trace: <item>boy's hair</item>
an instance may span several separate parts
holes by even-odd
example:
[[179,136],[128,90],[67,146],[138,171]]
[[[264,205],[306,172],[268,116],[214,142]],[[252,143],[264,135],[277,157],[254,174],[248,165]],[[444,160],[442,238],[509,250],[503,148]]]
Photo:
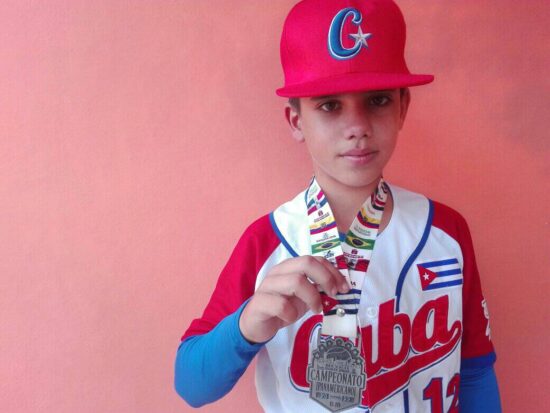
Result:
[[[300,114],[300,99],[295,97],[291,97],[288,99],[288,103],[294,111]],[[402,98],[404,93],[406,89],[407,88],[400,88],[400,95]]]
[[288,102],[292,109],[299,114],[300,114],[300,102],[299,98],[293,97],[292,97],[288,99]]

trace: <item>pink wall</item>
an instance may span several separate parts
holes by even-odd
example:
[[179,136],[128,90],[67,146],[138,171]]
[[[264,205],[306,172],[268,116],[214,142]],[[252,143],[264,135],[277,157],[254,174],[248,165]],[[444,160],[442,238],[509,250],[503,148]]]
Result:
[[[219,272],[242,229],[251,221],[300,191],[310,178],[310,167],[304,147],[293,143],[282,116],[283,100],[273,95],[282,80],[277,47],[282,20],[294,0],[260,1],[68,1],[33,2],[14,0],[0,2],[0,229],[1,262],[0,267],[0,404],[2,412],[119,412],[137,413],[190,411],[172,389],[174,358],[179,339],[190,320],[200,314]],[[547,124],[543,121],[549,99],[548,64],[549,11],[548,1],[479,1],[399,0],[409,23],[408,63],[414,70],[436,74],[435,84],[413,90],[412,109],[387,176],[392,182],[423,192],[460,210],[470,222],[492,320],[492,331],[499,358],[496,367],[507,412],[537,412],[549,410],[548,335],[549,151]],[[251,369],[231,395],[205,411],[257,412]]]

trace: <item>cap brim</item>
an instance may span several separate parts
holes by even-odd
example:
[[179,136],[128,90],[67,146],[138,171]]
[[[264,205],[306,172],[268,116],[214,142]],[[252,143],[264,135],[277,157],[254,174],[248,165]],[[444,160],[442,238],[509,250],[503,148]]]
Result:
[[344,75],[336,76],[298,84],[292,84],[276,90],[277,95],[283,97],[309,97],[374,90],[395,89],[399,88],[417,86],[431,83],[434,79],[433,75],[422,74],[368,73],[350,73]]

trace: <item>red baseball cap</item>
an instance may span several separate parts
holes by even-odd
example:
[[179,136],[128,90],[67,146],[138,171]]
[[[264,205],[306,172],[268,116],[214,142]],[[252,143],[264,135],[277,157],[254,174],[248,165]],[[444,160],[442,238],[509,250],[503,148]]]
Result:
[[433,81],[433,75],[421,74],[411,74],[405,62],[404,53],[406,34],[406,25],[401,11],[392,0],[303,0],[294,6],[285,20],[280,46],[281,61],[285,77],[285,86],[276,91],[277,95],[285,97],[306,97],[372,90],[391,89],[427,84]]

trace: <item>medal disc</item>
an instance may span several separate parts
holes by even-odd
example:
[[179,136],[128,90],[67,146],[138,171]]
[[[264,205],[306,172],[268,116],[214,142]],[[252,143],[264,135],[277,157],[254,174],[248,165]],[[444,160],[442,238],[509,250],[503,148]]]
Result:
[[358,406],[361,402],[362,394],[366,384],[366,375],[364,371],[364,361],[355,345],[350,341],[346,341],[340,338],[325,337],[319,344],[312,354],[312,360],[308,367],[307,380],[310,385],[310,397],[317,402],[332,412],[338,412]]

